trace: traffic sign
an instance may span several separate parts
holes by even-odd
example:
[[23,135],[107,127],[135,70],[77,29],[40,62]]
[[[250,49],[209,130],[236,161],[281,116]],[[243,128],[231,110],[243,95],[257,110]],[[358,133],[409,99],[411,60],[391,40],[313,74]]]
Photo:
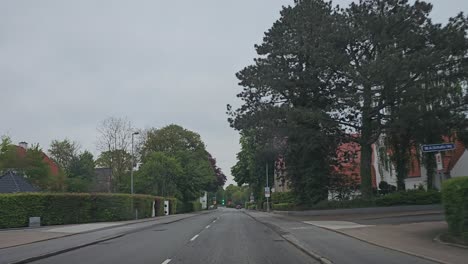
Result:
[[268,198],[270,197],[270,187],[265,187],[265,197]]
[[438,144],[422,145],[422,151],[425,152],[435,152],[451,150],[455,149],[455,144],[453,143],[446,143],[442,144]]

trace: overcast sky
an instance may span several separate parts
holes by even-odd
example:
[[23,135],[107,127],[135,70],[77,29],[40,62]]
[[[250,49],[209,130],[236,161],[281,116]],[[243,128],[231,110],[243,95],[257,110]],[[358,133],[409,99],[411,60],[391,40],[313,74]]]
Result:
[[[238,133],[228,126],[226,113],[226,104],[239,104],[235,96],[240,90],[234,73],[253,62],[255,55],[253,45],[261,42],[264,33],[279,16],[280,6],[292,4],[294,0],[181,0],[177,1],[145,0],[77,0],[73,1],[57,0],[2,0],[0,6],[0,135],[9,135],[15,143],[22,141],[38,143],[47,151],[51,140],[68,138],[80,143],[83,149],[87,149],[96,154],[97,125],[106,117],[126,117],[138,128],[161,127],[174,122],[200,134],[208,149],[218,160],[218,164],[229,177],[228,184],[233,183],[229,168],[236,163],[236,154],[239,150]],[[434,8],[433,15],[434,21],[442,23],[460,11],[468,11],[468,0],[433,0]],[[342,0],[333,2],[342,5],[352,1]]]

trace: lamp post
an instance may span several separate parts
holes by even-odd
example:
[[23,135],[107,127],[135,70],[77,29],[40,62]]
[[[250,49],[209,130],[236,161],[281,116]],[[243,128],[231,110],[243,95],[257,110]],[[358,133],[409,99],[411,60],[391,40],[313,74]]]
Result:
[[134,137],[135,135],[139,135],[139,132],[133,132],[132,135],[132,145],[131,162],[131,193],[133,196],[134,192],[134,180],[133,176],[134,164]]

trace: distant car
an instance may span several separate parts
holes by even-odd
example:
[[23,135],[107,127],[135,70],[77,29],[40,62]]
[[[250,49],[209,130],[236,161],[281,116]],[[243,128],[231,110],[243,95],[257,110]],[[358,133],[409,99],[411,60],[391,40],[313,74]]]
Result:
[[236,205],[236,209],[241,209],[242,208],[241,205]]

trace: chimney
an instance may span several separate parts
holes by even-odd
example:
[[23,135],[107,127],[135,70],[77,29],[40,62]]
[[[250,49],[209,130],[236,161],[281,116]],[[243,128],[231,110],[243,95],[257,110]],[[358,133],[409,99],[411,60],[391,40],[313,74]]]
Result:
[[28,149],[28,143],[23,141],[24,142],[19,142],[19,147],[21,147],[26,150]]

